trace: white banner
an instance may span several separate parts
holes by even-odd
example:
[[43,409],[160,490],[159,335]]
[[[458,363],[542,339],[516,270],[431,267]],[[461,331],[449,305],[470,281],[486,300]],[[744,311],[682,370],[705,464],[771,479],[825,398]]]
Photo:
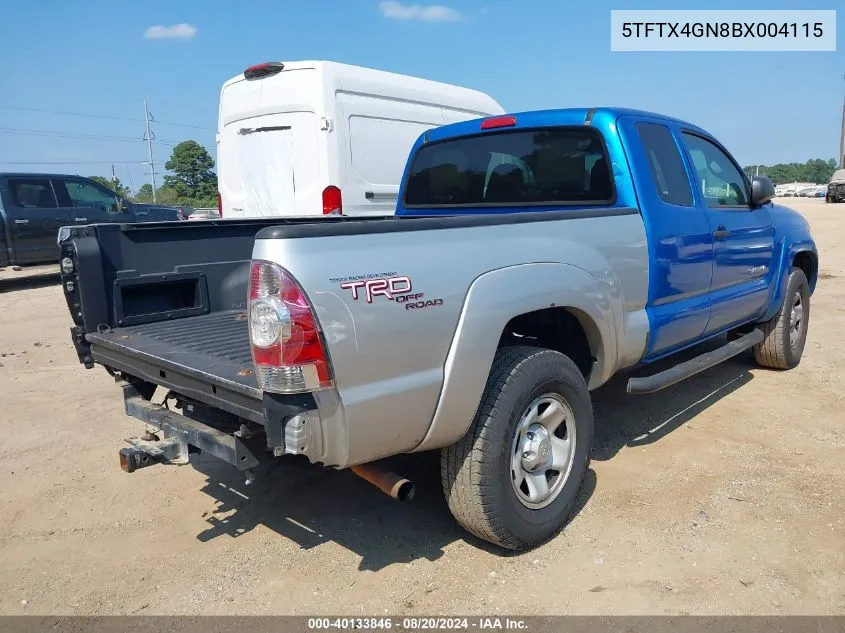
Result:
[[836,51],[836,10],[611,10],[611,51]]

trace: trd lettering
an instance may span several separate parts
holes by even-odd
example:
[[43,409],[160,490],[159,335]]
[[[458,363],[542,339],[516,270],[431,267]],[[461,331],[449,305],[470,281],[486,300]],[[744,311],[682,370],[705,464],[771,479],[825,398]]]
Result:
[[356,301],[359,299],[359,289],[364,288],[364,293],[367,303],[372,303],[375,296],[383,296],[392,301],[398,295],[403,295],[412,291],[412,283],[409,277],[405,276],[396,277],[349,281],[341,283],[339,287],[352,291],[352,299]]

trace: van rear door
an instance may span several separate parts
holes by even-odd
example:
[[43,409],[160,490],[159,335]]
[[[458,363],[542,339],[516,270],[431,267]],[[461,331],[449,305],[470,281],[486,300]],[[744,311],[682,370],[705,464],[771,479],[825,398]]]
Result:
[[325,133],[320,131],[319,117],[322,113],[322,98],[320,74],[311,66],[278,63],[249,68],[242,78],[225,83],[221,95],[218,133],[218,180],[224,217],[322,215],[322,189],[318,186],[319,154],[326,146]]
[[321,206],[317,186],[319,129],[316,114],[312,112],[290,112],[254,117],[229,123],[223,129],[221,144],[225,146],[222,158],[221,170],[224,175],[221,190],[228,216],[248,217],[308,215],[321,214]]

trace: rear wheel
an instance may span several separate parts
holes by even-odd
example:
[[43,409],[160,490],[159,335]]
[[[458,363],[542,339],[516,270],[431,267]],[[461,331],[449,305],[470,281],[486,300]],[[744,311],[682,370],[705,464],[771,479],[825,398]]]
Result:
[[805,344],[809,322],[810,310],[809,284],[803,270],[793,266],[789,276],[781,310],[774,318],[762,326],[765,337],[763,341],[754,347],[755,360],[762,366],[777,369],[791,369],[799,364]]
[[589,464],[593,430],[592,407],[586,383],[576,365],[567,357],[555,351],[529,347],[516,346],[499,349],[476,416],[464,439],[442,450],[441,463],[442,482],[451,512],[463,527],[478,537],[505,548],[517,550],[529,548],[549,538],[562,528],[574,507]]

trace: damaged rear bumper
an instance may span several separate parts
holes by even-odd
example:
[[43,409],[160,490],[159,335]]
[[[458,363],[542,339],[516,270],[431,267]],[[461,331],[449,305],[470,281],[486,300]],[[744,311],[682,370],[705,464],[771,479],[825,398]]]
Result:
[[187,463],[189,453],[207,453],[243,471],[251,470],[263,459],[266,452],[266,438],[264,432],[248,432],[245,426],[233,433],[225,432],[154,403],[147,399],[131,384],[123,384],[123,391],[126,414],[145,422],[151,430],[142,438],[128,438],[130,447],[120,450],[120,465],[127,473],[157,463]]

